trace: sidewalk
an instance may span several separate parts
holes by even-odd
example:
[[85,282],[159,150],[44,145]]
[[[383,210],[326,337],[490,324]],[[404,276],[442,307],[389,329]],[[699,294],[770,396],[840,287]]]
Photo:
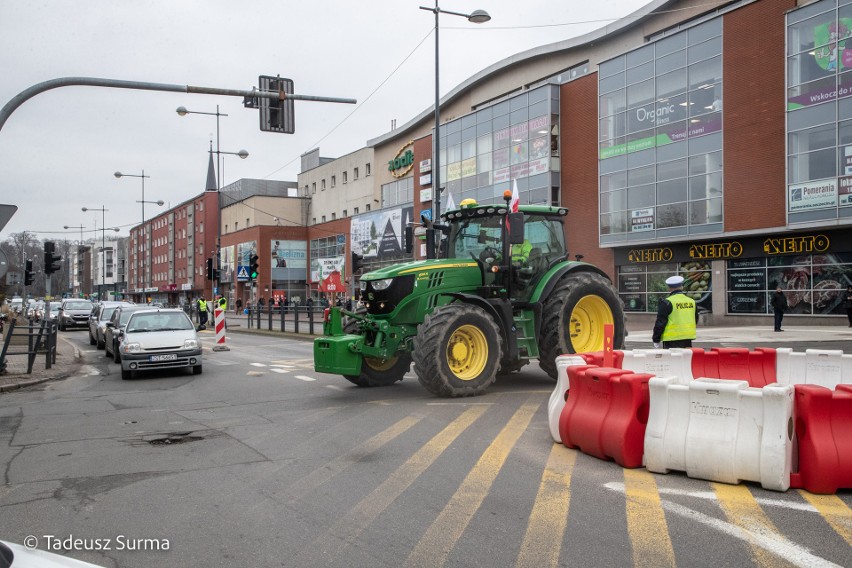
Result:
[[[835,342],[852,341],[852,328],[844,326],[796,326],[790,325],[784,326],[784,332],[773,332],[772,325],[766,326],[717,327],[698,327],[696,342],[701,344],[744,343],[755,346],[768,345],[775,343],[813,343],[818,344]],[[630,331],[626,340],[627,343],[651,343],[652,329]],[[817,344],[812,348],[820,348]]]
[[0,375],[0,393],[36,384],[50,380],[65,378],[72,375],[79,364],[81,357],[80,352],[60,334],[57,343],[56,361],[52,364],[50,369],[45,369],[45,353],[39,353],[36,357],[31,374],[27,374],[27,355],[11,355],[7,356],[6,374]]

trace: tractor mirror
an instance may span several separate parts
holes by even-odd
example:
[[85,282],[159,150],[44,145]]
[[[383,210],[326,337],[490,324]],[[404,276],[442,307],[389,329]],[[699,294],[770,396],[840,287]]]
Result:
[[509,244],[524,244],[524,217],[523,213],[511,213],[508,215],[509,231]]
[[404,246],[406,254],[411,254],[413,249],[413,237],[414,239],[413,230],[413,226],[406,226],[404,234]]

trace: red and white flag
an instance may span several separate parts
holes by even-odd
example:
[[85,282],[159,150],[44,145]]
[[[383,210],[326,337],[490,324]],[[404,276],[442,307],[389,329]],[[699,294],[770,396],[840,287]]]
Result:
[[517,180],[514,180],[511,199],[510,204],[511,211],[514,213],[518,212],[519,208],[519,204],[520,200],[518,191]]

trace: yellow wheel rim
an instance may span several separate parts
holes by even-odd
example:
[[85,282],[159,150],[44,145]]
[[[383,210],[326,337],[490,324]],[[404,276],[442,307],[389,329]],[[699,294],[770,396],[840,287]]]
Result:
[[446,351],[447,362],[450,370],[457,378],[467,381],[477,378],[485,368],[488,358],[488,345],[485,335],[478,327],[471,325],[463,325],[454,331],[449,340]]
[[367,366],[376,371],[387,371],[391,369],[397,361],[399,357],[392,357],[392,358],[384,360],[376,358],[364,358],[364,362]]
[[614,318],[611,310],[607,303],[599,296],[588,295],[579,300],[572,311],[569,326],[569,334],[574,351],[579,353],[604,350],[604,324],[614,324]]

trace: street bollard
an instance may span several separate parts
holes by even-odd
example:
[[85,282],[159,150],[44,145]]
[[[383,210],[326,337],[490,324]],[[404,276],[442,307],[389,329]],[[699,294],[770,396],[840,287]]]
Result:
[[216,345],[211,349],[214,351],[228,351],[230,350],[226,343],[225,317],[225,313],[221,308],[217,307],[214,310],[214,321],[216,336]]
[[308,309],[309,329],[309,333],[314,336],[314,331],[313,308],[312,306],[308,306],[307,311]]

